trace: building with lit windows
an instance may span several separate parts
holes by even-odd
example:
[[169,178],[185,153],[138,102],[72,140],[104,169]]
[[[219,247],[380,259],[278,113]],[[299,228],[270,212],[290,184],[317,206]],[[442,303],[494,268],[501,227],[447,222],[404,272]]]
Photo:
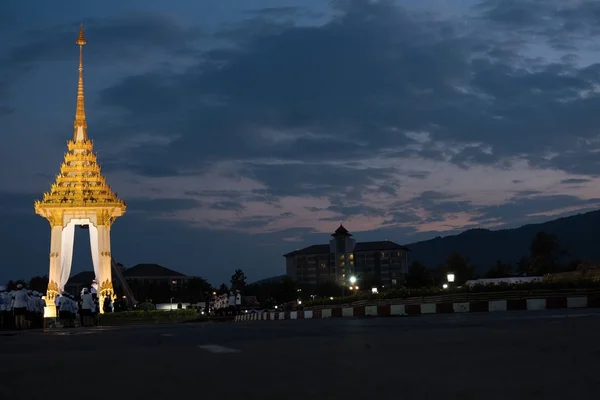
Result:
[[408,269],[408,248],[390,241],[357,242],[352,238],[352,234],[342,225],[333,233],[329,244],[314,245],[285,254],[286,264],[286,274],[299,283],[310,284],[317,284],[330,281],[343,285],[347,284],[352,276],[357,277],[358,285],[362,282],[375,285],[386,285],[395,286],[404,284]]

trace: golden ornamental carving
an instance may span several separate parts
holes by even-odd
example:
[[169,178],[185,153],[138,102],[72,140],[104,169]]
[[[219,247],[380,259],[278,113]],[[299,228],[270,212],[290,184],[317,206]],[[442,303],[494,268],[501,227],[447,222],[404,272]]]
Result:
[[107,257],[111,257],[111,252],[107,251],[104,251],[100,253],[102,255],[100,256]]
[[59,293],[59,289],[57,283],[53,281],[49,281],[47,291],[46,300],[54,300]]
[[59,253],[55,252],[51,252],[49,255],[50,259],[51,258],[59,257]]
[[113,286],[111,281],[107,279],[108,280],[106,280],[100,284],[99,289],[98,291],[100,296],[103,298],[109,295],[112,297],[114,296],[114,291]]
[[59,226],[63,227],[63,213],[57,210],[55,211],[50,213],[48,217],[47,218],[50,223],[51,226],[54,227]]

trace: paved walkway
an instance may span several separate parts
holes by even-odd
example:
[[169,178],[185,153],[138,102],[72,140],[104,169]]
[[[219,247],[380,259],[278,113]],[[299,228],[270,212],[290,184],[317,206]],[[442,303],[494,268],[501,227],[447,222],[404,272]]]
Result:
[[384,398],[389,399],[595,399],[600,391],[600,383],[597,368],[600,351],[600,310],[562,310],[554,311],[439,315],[382,319],[346,318],[306,321],[301,324],[277,321],[267,324],[185,324],[100,330],[92,328],[75,335],[25,334],[0,338],[0,398],[27,399],[50,395],[60,377],[61,367],[70,369],[71,393],[85,393],[85,399],[106,399],[108,389],[111,397],[138,399],[188,397],[193,392],[205,398],[288,399]]

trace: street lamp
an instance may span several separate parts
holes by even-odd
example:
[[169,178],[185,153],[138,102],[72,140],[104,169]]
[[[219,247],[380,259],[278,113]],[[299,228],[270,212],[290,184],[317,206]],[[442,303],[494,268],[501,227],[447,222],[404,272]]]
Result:
[[448,284],[446,283],[444,283],[442,287],[444,288],[442,289],[447,289],[448,288]]
[[372,294],[377,294],[378,292],[378,288],[376,287],[372,287]]
[[354,276],[351,276],[349,280],[351,284],[355,284],[357,280],[358,279]]
[[447,276],[447,280],[449,283],[453,283],[455,280],[455,274],[453,273],[448,273]]

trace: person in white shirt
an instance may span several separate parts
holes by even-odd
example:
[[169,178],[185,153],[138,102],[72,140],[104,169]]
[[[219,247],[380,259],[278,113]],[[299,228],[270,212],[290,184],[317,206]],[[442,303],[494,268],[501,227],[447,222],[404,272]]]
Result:
[[11,327],[12,319],[12,296],[8,292],[6,286],[0,286],[0,329],[8,329]]
[[28,296],[22,284],[18,284],[14,296],[13,311],[15,318],[15,325],[17,329],[25,329],[27,326],[26,321],[28,302]]
[[27,291],[28,297],[28,303],[27,305],[28,311],[27,326],[29,330],[33,327],[34,327],[37,316],[37,313],[38,303],[33,291],[29,290]]
[[84,293],[82,296],[82,303],[80,312],[82,313],[83,319],[83,326],[89,326],[93,325],[94,319],[93,315],[95,310],[95,305],[94,300],[91,293],[89,293],[88,289],[84,287]]
[[242,300],[242,297],[239,290],[236,290],[236,297],[235,301],[236,311],[239,315],[240,312]]
[[230,315],[235,315],[235,296],[232,290],[229,292],[228,303],[228,312],[232,314]]
[[72,327],[76,327],[75,323],[77,319],[77,316],[79,312],[79,306],[76,300],[74,295],[70,295],[71,305],[71,317],[70,324]]
[[38,321],[40,328],[44,328],[44,314],[46,303],[43,294],[38,292]]
[[59,318],[63,327],[68,327],[71,319],[71,301],[68,296],[66,292],[63,291],[59,299]]

